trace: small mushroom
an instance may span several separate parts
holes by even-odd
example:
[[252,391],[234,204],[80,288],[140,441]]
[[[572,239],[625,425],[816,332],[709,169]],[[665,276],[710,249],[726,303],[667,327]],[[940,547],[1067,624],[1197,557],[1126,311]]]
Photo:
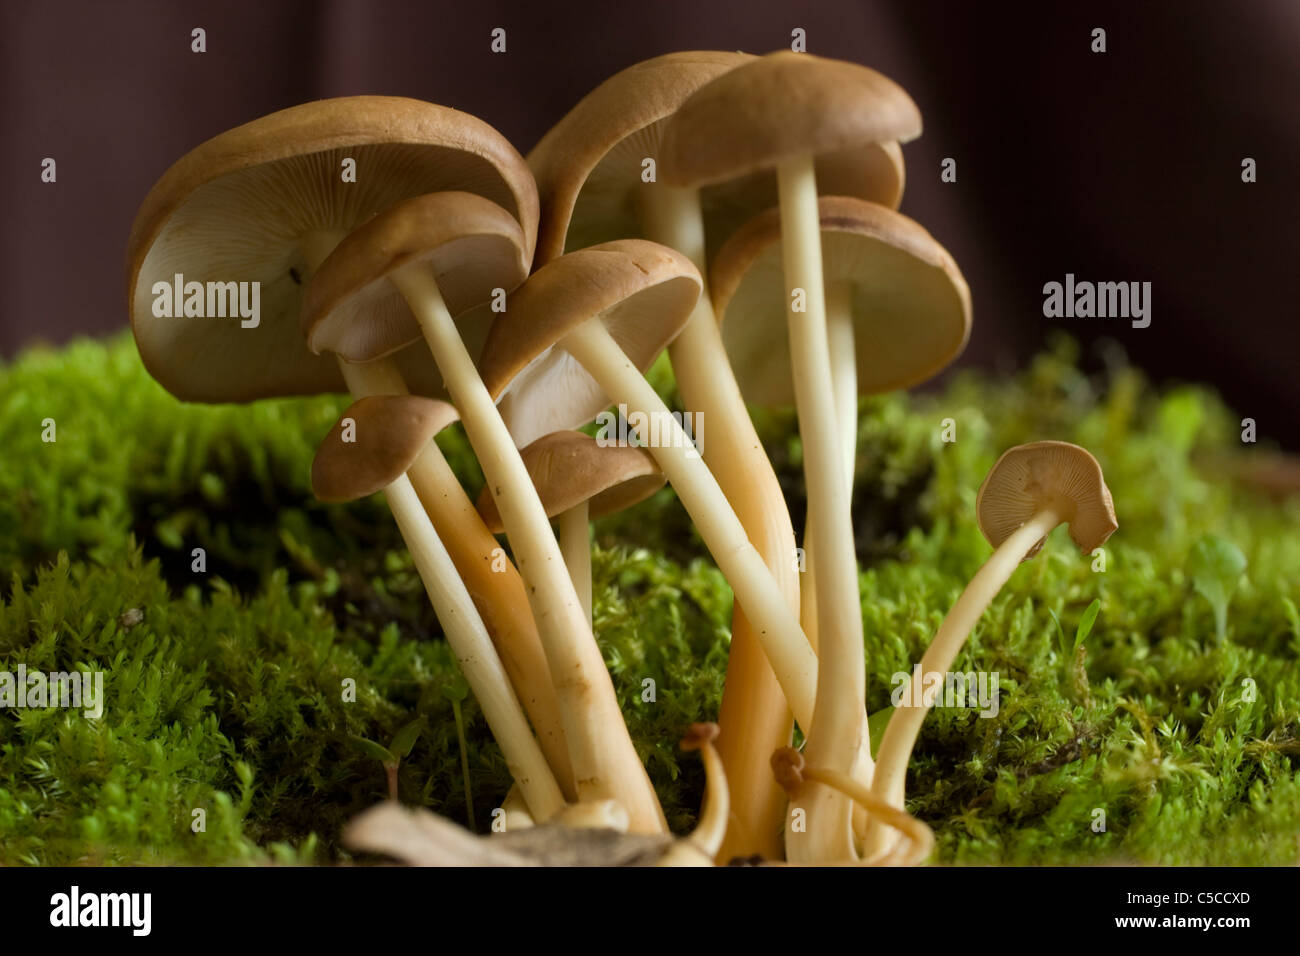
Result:
[[[548,516],[558,520],[560,547],[567,567],[590,622],[592,613],[592,593],[589,521],[629,508],[655,493],[666,483],[662,473],[646,450],[633,446],[603,446],[595,439],[580,432],[560,431],[541,437],[523,449],[521,455]],[[485,487],[476,505],[488,529],[501,534],[503,526],[493,497]]]
[[[1082,447],[1059,441],[1040,441],[1010,448],[998,459],[979,489],[976,506],[979,526],[995,551],[978,570],[942,622],[919,664],[921,674],[946,673],[979,619],[1018,566],[1038,553],[1052,529],[1067,522],[1071,538],[1085,555],[1102,545],[1118,527],[1112,498],[1097,460]],[[881,741],[872,791],[895,807],[903,807],[906,766],[928,709],[924,706],[895,707]],[[880,845],[880,836],[873,823],[871,845]]]
[[524,445],[551,431],[574,428],[590,421],[613,400],[660,428],[660,440],[648,446],[759,633],[797,718],[811,726],[816,660],[790,609],[717,483],[679,423],[641,373],[686,322],[700,289],[700,275],[685,257],[665,247],[641,239],[607,243],[570,253],[541,267],[513,295],[489,334],[480,363],[484,380],[517,442]]
[[[921,133],[920,114],[907,94],[889,79],[863,66],[786,51],[765,56],[722,74],[688,98],[668,123],[663,138],[660,172],[669,184],[697,187],[776,167],[785,283],[782,298],[788,311],[789,337],[808,496],[809,526],[820,555],[815,598],[817,603],[819,679],[842,689],[818,698],[833,703],[817,712],[823,732],[809,743],[816,762],[851,775],[865,752],[865,715],[851,705],[864,681],[862,624],[849,503],[837,427],[824,289],[815,157],[872,143],[910,140]],[[829,789],[811,788],[817,802],[825,805],[807,831],[816,859],[829,860],[852,854],[852,840],[844,838],[841,823],[852,815],[852,802]]]
[[[383,490],[452,649],[534,817],[545,820],[564,808],[564,796],[534,736],[475,605],[405,473],[438,431],[456,419],[456,411],[448,404],[410,395],[362,398],[349,407],[320,445],[312,464],[312,488],[321,501],[350,501]],[[345,441],[344,421],[349,419],[352,440]]]
[[[818,204],[832,356],[831,366],[845,487],[851,488],[855,464],[858,395],[909,387],[932,376],[960,352],[970,333],[970,300],[968,287],[951,257],[921,226],[889,208],[852,197],[822,197]],[[748,400],[761,404],[790,404],[795,396],[783,290],[780,210],[773,208],[750,221],[731,237],[713,262],[711,286],[723,336]],[[865,681],[856,678],[864,669],[860,640],[848,645],[849,655],[818,684],[817,714],[841,713],[844,726],[865,712]],[[804,584],[806,595],[817,594],[820,567],[827,562],[810,522],[803,541],[807,560]],[[806,597],[802,622],[806,634],[821,649],[816,600]],[[825,741],[810,739],[808,748],[826,763]],[[847,749],[853,740],[840,732],[836,739]]]
[[[496,501],[521,573],[555,687],[579,800],[614,798],[626,806],[638,832],[658,832],[666,826],[659,803],[622,720],[613,685],[524,464],[485,387],[452,313],[488,301],[494,289],[511,290],[527,275],[529,242],[515,219],[499,206],[469,192],[446,192],[413,198],[384,210],[344,238],[319,267],[305,296],[301,320],[304,335],[314,351],[331,350],[353,363],[372,363],[424,336],[453,399]],[[493,313],[485,311],[479,317],[486,322]]]
[[679,744],[683,751],[700,751],[705,766],[706,790],[696,827],[689,836],[675,842],[658,862],[662,866],[712,866],[721,852],[729,823],[731,800],[727,777],[716,743],[719,736],[719,727],[712,723],[698,723],[693,725]]

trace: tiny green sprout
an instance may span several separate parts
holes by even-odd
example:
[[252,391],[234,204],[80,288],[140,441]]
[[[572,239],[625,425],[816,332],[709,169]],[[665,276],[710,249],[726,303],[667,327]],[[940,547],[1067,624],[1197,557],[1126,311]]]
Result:
[[387,776],[389,799],[398,800],[398,770],[403,759],[408,756],[423,729],[425,720],[422,715],[406,724],[397,731],[387,748],[369,739],[355,735],[349,735],[349,740],[368,756],[379,761],[384,768]]
[[1089,682],[1087,676],[1083,646],[1094,625],[1100,609],[1100,599],[1094,599],[1084,611],[1076,628],[1073,639],[1068,638],[1055,611],[1048,609],[1056,626],[1058,641],[1062,656],[1062,666],[1070,692],[1075,701],[1087,705],[1090,700]]
[[1094,599],[1085,610],[1079,622],[1072,642],[1067,638],[1059,618],[1054,610],[1048,609],[1056,626],[1059,645],[1067,667],[1075,658],[1077,652],[1089,635],[1095,623],[1100,607],[1100,599]]
[[1247,560],[1239,548],[1231,541],[1212,535],[1204,535],[1193,546],[1187,562],[1187,572],[1192,580],[1194,589],[1208,601],[1214,610],[1217,640],[1221,643],[1225,640],[1226,632],[1227,611],[1233,595],[1247,567]]
[[457,731],[468,824],[470,832],[476,832],[466,737],[461,704],[468,697],[469,689],[467,682],[459,671],[454,671],[445,681],[442,688],[444,694],[451,704]]

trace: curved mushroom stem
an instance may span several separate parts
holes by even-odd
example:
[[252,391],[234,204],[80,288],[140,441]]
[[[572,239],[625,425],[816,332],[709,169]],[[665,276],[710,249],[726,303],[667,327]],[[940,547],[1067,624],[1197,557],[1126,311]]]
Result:
[[462,671],[502,751],[511,772],[533,813],[545,819],[564,807],[564,797],[534,737],[475,606],[407,477],[403,475],[385,489],[388,503]]
[[[764,560],[781,595],[794,614],[801,609],[793,527],[779,482],[752,422],[727,356],[709,295],[705,289],[683,331],[668,349],[679,389],[686,406],[715,424],[703,456],[751,541]],[[720,729],[717,750],[734,794],[728,834],[719,852],[719,859],[757,855],[776,860],[781,855],[781,829],[786,799],[768,772],[768,754],[791,740],[792,718],[789,705],[741,601],[733,609],[732,638],[718,722]],[[648,183],[641,214],[648,237],[684,254],[707,275],[704,223],[697,190]]]
[[[501,573],[493,565],[497,544],[433,441],[406,473],[442,541],[449,542],[455,569],[466,583],[504,665],[512,686],[520,697],[538,735],[543,752],[567,799],[576,799],[576,790],[560,719],[558,703],[534,622],[526,609],[522,580],[509,561]],[[387,358],[359,366],[338,359],[339,369],[353,397],[408,394],[408,388],[394,360]],[[314,272],[345,235],[336,231],[315,231],[303,235],[298,242],[309,269]]]
[[[808,733],[808,760],[827,769],[853,776],[865,741],[865,663],[857,565],[833,391],[823,282],[818,199],[812,157],[804,156],[780,164],[777,172],[784,270],[790,298],[788,306],[792,368],[807,487],[810,536],[815,549],[819,665],[816,701],[816,726]],[[807,831],[786,845],[807,861],[827,862],[855,859],[851,800],[832,787],[814,783],[799,798],[807,806]],[[794,311],[795,289],[802,289],[805,311]]]
[[687,838],[677,841],[658,862],[660,866],[709,866],[721,852],[728,828],[730,813],[730,791],[722,761],[714,742],[719,735],[717,724],[694,724],[681,743],[681,750],[700,750],[705,767],[706,791],[697,826]]
[[558,518],[560,547],[566,567],[590,625],[593,610],[590,529],[588,518],[589,504],[585,501],[561,514]]
[[[1040,511],[1003,542],[976,573],[948,613],[922,657],[919,667],[922,675],[946,673],[951,667],[967,637],[989,605],[1034,545],[1063,521],[1062,515],[1050,507]],[[909,706],[905,699],[904,705],[895,708],[881,741],[872,788],[873,794],[900,809],[904,804],[906,767],[929,706]],[[866,852],[879,852],[887,840],[873,820],[868,833]]]
[[493,493],[528,592],[528,598],[554,680],[579,800],[615,798],[628,810],[634,832],[662,833],[667,825],[644,765],[640,762],[619,709],[613,684],[564,564],[547,517],[520,456],[481,379],[428,268],[418,264],[395,271],[389,278],[404,296],[424,334]]
[[713,476],[671,412],[606,329],[599,315],[571,330],[556,346],[569,352],[600,385],[610,399],[656,419],[666,440],[648,448],[677,494],[758,634],[799,723],[811,727],[814,679],[817,662],[790,609]]
[[[433,525],[446,547],[489,632],[512,685],[530,719],[548,761],[568,801],[576,799],[576,790],[563,732],[558,700],[548,665],[528,604],[524,584],[516,568],[505,556],[450,467],[435,440],[431,442],[406,472]],[[408,389],[396,361],[387,358],[359,365],[339,360],[339,367],[353,397],[408,394]]]

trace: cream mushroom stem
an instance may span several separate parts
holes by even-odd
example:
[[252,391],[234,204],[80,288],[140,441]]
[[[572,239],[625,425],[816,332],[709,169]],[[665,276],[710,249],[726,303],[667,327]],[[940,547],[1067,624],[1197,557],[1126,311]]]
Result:
[[[865,743],[865,663],[857,565],[833,391],[822,274],[821,225],[813,161],[808,155],[782,163],[777,170],[784,272],[787,285],[792,372],[803,453],[810,530],[815,552],[819,668],[816,698],[816,721],[807,738],[809,762],[852,777]],[[800,802],[807,810],[807,831],[787,840],[787,850],[803,861],[831,862],[855,859],[852,801],[840,790],[815,782],[801,793]],[[803,290],[804,311],[794,311],[795,290]]]
[[560,547],[567,570],[587,617],[590,627],[593,610],[590,530],[588,516],[589,512],[588,503],[584,501],[561,513],[558,518],[558,532]]
[[[525,707],[549,764],[567,799],[576,799],[576,789],[556,699],[544,653],[538,641],[536,627],[526,607],[520,607],[525,587],[512,563],[500,570],[490,565],[492,552],[498,546],[433,440],[406,473],[472,595],[480,596],[476,606],[489,628],[514,689]],[[379,395],[406,395],[409,391],[397,363],[391,357],[364,364],[347,363],[341,357],[336,360],[353,399]],[[312,274],[343,238],[345,233],[321,230],[309,233],[300,238],[299,245]]]
[[480,616],[449,555],[429,519],[408,477],[402,475],[385,489],[387,501],[463,673],[504,756],[509,769],[532,813],[543,820],[564,809],[565,798],[533,734]]
[[[1044,537],[1063,521],[1062,514],[1050,505],[1041,509],[1002,543],[976,573],[946,616],[918,665],[923,679],[929,674],[947,672],[979,619],[1036,542]],[[901,706],[893,711],[881,742],[872,789],[876,795],[898,809],[904,806],[906,768],[929,706]],[[878,847],[880,838],[873,823],[869,844]]]
[[[497,561],[498,542],[484,524],[436,442],[432,440],[406,473],[450,554],[492,636],[515,691],[521,699],[548,760],[567,798],[577,798],[551,673],[525,598],[524,585],[515,567],[502,556]],[[338,363],[353,398],[409,394],[397,362],[387,358],[363,364],[352,364],[340,359]]]
[[[601,387],[610,399],[659,422],[663,439],[648,448],[672,486],[754,626],[797,719],[805,726],[812,726],[813,690],[817,663],[797,621],[708,467],[694,450],[694,446],[663,401],[609,333],[599,315],[576,326],[556,346],[570,353]],[[648,422],[637,430],[639,440],[646,444]]]
[[427,266],[416,264],[395,271],[389,278],[405,298],[419,324],[462,421],[493,494],[528,593],[528,598],[555,684],[579,801],[615,798],[627,809],[634,832],[661,833],[668,827],[645,768],[638,757],[620,711],[613,684],[567,571],[549,522],[523,462],[478,373]]
[[858,392],[855,335],[851,305],[852,285],[844,280],[833,280],[825,285],[828,341],[832,370],[832,384],[845,484],[851,502],[857,447],[858,413]]
[[[782,598],[794,614],[800,611],[800,592],[793,527],[777,475],[756,433],[727,356],[710,298],[704,290],[685,328],[668,348],[677,384],[686,406],[714,424],[704,458],[752,542],[765,561]],[[792,730],[791,708],[741,601],[733,615],[731,644],[718,722],[720,733],[716,748],[736,796],[732,802],[731,829],[719,852],[722,859],[759,854],[772,859],[780,856],[786,797],[771,778],[767,759],[774,749],[789,743]],[[684,254],[706,276],[705,227],[697,189],[647,183],[640,215],[648,237]]]

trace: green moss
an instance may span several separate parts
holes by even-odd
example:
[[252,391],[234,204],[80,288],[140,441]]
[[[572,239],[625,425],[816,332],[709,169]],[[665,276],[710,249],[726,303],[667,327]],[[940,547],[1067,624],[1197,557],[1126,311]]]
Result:
[[[460,679],[394,526],[378,498],[343,507],[314,503],[307,487],[311,451],[344,405],[333,397],[219,408],[177,404],[144,374],[129,338],[29,352],[0,373],[0,671],[103,669],[107,702],[99,721],[62,709],[0,710],[0,863],[326,861],[345,857],[336,840],[344,820],[387,793],[383,768],[353,737],[386,743],[420,713],[428,722],[399,771],[401,797],[463,821],[469,817],[453,710]],[[1048,436],[1086,444],[1103,463],[1121,521],[1101,574],[1058,531],[1040,557],[1019,569],[974,633],[957,667],[1000,673],[1001,709],[993,719],[939,708],[927,718],[908,779],[912,810],[936,827],[941,862],[1295,862],[1300,816],[1300,507],[1274,504],[1221,478],[1243,454],[1235,419],[1209,390],[1191,386],[1160,392],[1120,362],[1101,378],[1080,374],[1073,345],[1064,340],[1011,380],[961,375],[939,394],[865,400],[855,494],[872,712],[888,706],[893,673],[908,670],[989,548],[973,523],[974,492],[1000,450]],[[715,716],[725,664],[730,595],[669,490],[627,516],[601,521],[594,563],[597,630],[635,740],[675,829],[689,828],[703,787],[698,760],[680,757],[675,744],[686,723]],[[1208,533],[1236,544],[1248,562],[1218,642],[1214,611],[1185,571],[1194,544]],[[464,703],[470,786],[480,827],[504,795],[509,777],[472,698]],[[803,512],[800,449],[789,412],[759,416],[799,527]],[[1070,636],[1093,599],[1101,602],[1080,669],[1062,659],[1053,611]],[[460,433],[439,439],[472,495],[482,481]],[[955,420],[957,442],[941,441],[942,419]],[[193,548],[206,549],[206,573],[192,571]],[[58,441],[41,441],[45,418],[54,418]],[[661,364],[655,382],[671,394],[671,374]],[[194,810],[206,811],[206,830],[193,833]],[[344,702],[345,680],[356,681],[355,702]]]

